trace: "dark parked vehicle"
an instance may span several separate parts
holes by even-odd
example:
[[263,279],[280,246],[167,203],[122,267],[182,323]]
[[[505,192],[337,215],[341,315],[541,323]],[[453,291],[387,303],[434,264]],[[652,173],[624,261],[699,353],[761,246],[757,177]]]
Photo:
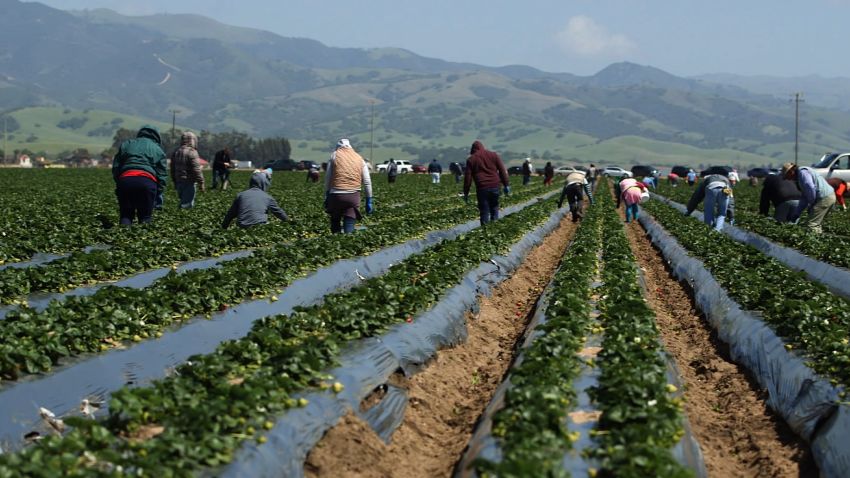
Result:
[[512,166],[507,169],[509,175],[522,175],[523,173],[522,168],[523,170],[522,166]]
[[771,172],[768,168],[762,167],[757,167],[747,171],[747,177],[763,178],[771,174]]
[[654,177],[658,175],[658,171],[655,167],[647,165],[636,165],[631,168],[631,171],[634,177]]
[[264,168],[270,168],[274,171],[290,171],[299,169],[298,165],[300,164],[295,161],[290,159],[280,159],[273,161],[266,164]]
[[703,177],[714,174],[719,174],[728,177],[728,174],[734,169],[729,166],[712,166],[700,172],[700,177]]
[[690,170],[690,168],[683,166],[674,166],[671,170],[671,172],[679,176],[680,177],[686,177]]

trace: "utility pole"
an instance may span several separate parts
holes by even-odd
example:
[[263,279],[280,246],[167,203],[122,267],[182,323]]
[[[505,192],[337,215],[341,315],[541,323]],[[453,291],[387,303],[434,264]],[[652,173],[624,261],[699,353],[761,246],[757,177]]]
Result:
[[800,98],[802,94],[801,92],[796,92],[798,93],[794,93],[795,111],[795,147],[794,151],[795,155],[795,166],[798,162],[799,142],[799,103],[805,101]]
[[377,164],[374,162],[373,149],[374,125],[374,103],[375,103],[374,99],[370,99],[371,114],[370,127],[370,162],[374,167]]
[[3,164],[6,164],[6,160],[8,148],[7,125],[7,115],[5,114],[4,113],[3,120],[4,145],[3,150]]

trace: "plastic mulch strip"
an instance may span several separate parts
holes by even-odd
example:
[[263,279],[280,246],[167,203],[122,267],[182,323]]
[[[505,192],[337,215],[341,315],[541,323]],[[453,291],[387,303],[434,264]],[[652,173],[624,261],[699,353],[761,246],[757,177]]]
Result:
[[[274,303],[265,299],[246,301],[227,310],[213,314],[210,319],[200,316],[169,328],[162,337],[110,350],[102,354],[79,357],[55,369],[47,376],[29,376],[0,388],[0,441],[7,450],[19,447],[22,435],[32,430],[39,430],[45,426],[39,416],[39,407],[47,408],[59,416],[77,413],[82,399],[104,404],[98,413],[104,415],[110,392],[125,385],[143,386],[153,380],[167,375],[169,371],[193,355],[211,353],[224,341],[243,337],[251,328],[255,320],[268,316],[292,313],[295,307],[319,303],[326,294],[354,286],[365,278],[380,276],[392,265],[441,241],[454,238],[479,226],[479,220],[473,220],[446,230],[431,232],[421,239],[416,239],[375,252],[367,256],[339,261],[289,285]],[[539,201],[535,199],[502,210],[503,215],[509,215]]]
[[788,352],[782,339],[755,314],[742,309],[717,282],[701,261],[688,255],[685,249],[648,214],[642,214],[639,219],[654,243],[661,251],[678,279],[689,283],[693,289],[697,305],[717,332],[720,339],[729,344],[731,357],[750,371],[761,386],[768,390],[767,404],[783,417],[792,430],[810,443],[812,451],[822,477],[850,477],[850,416],[847,405],[839,403],[839,390],[826,379],[815,374],[803,359]]
[[[554,230],[567,212],[567,207],[555,212],[544,225],[527,234],[510,248],[510,252],[503,256],[497,256],[465,275],[461,283],[452,288],[429,310],[410,323],[396,326],[380,337],[361,340],[350,346],[340,359],[340,366],[327,372],[345,387],[340,393],[312,392],[303,395],[309,401],[306,407],[290,410],[279,418],[267,435],[267,443],[245,442],[231,464],[221,470],[210,471],[210,475],[231,477],[244,476],[267,477],[303,477],[303,465],[307,455],[327,430],[331,428],[350,410],[358,410],[362,400],[377,388],[386,384],[390,376],[401,368],[407,376],[416,373],[441,349],[463,342],[467,336],[465,318],[466,311],[477,309],[478,294],[488,294],[490,289],[507,278],[520,266],[528,252]],[[403,419],[406,398],[402,392],[389,385],[387,392],[380,403],[361,416],[374,428],[376,433],[386,441]]]

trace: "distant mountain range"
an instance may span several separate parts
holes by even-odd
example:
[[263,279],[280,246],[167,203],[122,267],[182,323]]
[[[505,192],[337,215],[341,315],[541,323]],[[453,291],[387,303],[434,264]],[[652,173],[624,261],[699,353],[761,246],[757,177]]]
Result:
[[850,149],[850,94],[844,79],[785,79],[723,75],[681,78],[652,67],[617,62],[589,77],[546,72],[523,65],[489,67],[423,57],[402,49],[331,48],[311,39],[290,38],[263,31],[226,25],[198,15],[123,16],[109,10],[61,11],[36,3],[0,0],[0,111],[35,106],[105,110],[138,117],[170,120],[172,111],[178,111],[180,124],[199,129],[246,131],[257,136],[281,135],[298,140],[324,142],[347,135],[367,142],[373,125],[376,148],[461,146],[478,137],[501,150],[571,161],[603,156],[621,162],[676,161],[692,158],[749,164],[779,162],[793,154],[794,114],[787,95],[801,89],[806,95],[800,151],[813,155],[827,149]]

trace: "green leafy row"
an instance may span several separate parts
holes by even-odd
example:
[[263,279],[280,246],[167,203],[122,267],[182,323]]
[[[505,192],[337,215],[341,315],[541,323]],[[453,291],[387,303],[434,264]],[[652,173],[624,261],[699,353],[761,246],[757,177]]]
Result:
[[[200,314],[206,314],[229,307],[248,298],[266,295],[313,270],[345,258],[363,255],[422,234],[429,230],[454,225],[474,215],[476,210],[458,200],[456,206],[444,206],[438,211],[413,209],[352,235],[328,235],[310,239],[302,239],[256,251],[254,255],[230,261],[217,268],[196,270],[179,273],[173,271],[144,289],[104,287],[91,296],[71,297],[61,302],[54,302],[40,312],[25,307],[8,313],[0,331],[0,379],[16,379],[22,375],[48,371],[64,357],[104,351],[128,340],[138,341],[161,334],[164,327]],[[528,189],[510,196],[511,203],[528,199],[536,190]]]
[[293,394],[310,386],[327,387],[329,378],[321,372],[332,366],[344,343],[356,338],[378,335],[391,326],[411,320],[432,305],[478,263],[505,251],[527,232],[548,219],[555,208],[554,200],[539,202],[491,224],[435,246],[392,267],[386,275],[370,279],[348,292],[328,295],[322,305],[297,309],[292,315],[268,317],[257,322],[246,337],[221,344],[213,354],[192,357],[170,377],[143,388],[123,388],[112,395],[107,417],[96,421],[69,417],[65,421],[74,428],[65,435],[48,437],[18,453],[0,455],[0,477],[25,476],[108,476],[125,475],[189,476],[207,468],[229,462],[242,442],[251,438],[264,443],[263,430],[273,428],[273,418],[289,408],[307,405],[305,399],[295,400]]
[[763,320],[768,324],[786,341],[788,349],[797,349],[810,360],[808,364],[817,372],[846,387],[850,384],[850,346],[847,341],[850,334],[850,303],[832,293],[822,285],[809,281],[803,273],[794,271],[750,246],[741,244],[721,234],[713,234],[701,223],[692,218],[686,219],[671,207],[653,200],[645,206],[658,221],[691,255],[700,259],[718,282],[743,309],[759,312]]
[[571,437],[566,425],[567,413],[574,407],[575,397],[572,381],[579,374],[581,359],[577,354],[581,348],[590,322],[590,282],[595,270],[601,238],[597,208],[591,207],[582,222],[552,282],[546,310],[546,321],[538,326],[531,346],[523,352],[522,362],[511,370],[510,380],[511,384],[505,395],[504,407],[494,415],[492,432],[502,452],[502,459],[499,463],[480,458],[473,463],[481,476],[518,477],[557,477],[569,475],[561,463],[564,454],[571,446]]
[[[800,225],[778,223],[771,218],[758,214],[760,188],[739,184],[735,189],[735,225],[744,229],[758,234],[778,243],[797,250],[813,258],[839,267],[850,268],[850,255],[846,244],[850,238],[850,218],[846,212],[836,209],[828,215],[824,226],[825,234],[817,234]],[[659,193],[677,202],[686,204],[690,198],[691,188],[659,186]]]
[[597,385],[590,390],[590,394],[602,414],[595,430],[596,445],[589,453],[601,462],[600,476],[639,478],[651,476],[678,477],[692,476],[692,472],[676,461],[670,452],[683,435],[681,403],[670,395],[676,388],[668,383],[664,353],[655,321],[655,315],[645,301],[637,278],[637,266],[624,231],[622,221],[615,212],[610,194],[598,194],[604,212],[602,221],[605,238],[603,245],[603,298],[599,305],[604,333],[601,352],[597,355],[597,365],[601,371]]
[[[235,227],[223,231],[220,226],[222,218],[236,192],[212,192],[198,197],[198,205],[190,211],[182,210],[173,205],[157,215],[155,223],[141,227],[112,229],[108,234],[109,249],[88,252],[78,251],[67,257],[36,267],[0,270],[0,301],[7,303],[19,301],[21,296],[35,292],[62,291],[75,286],[117,279],[157,267],[167,267],[178,262],[217,256],[233,251],[279,244],[297,238],[308,238],[329,233],[326,214],[321,210],[322,190],[320,185],[304,182],[302,174],[276,174],[270,193],[281,199],[281,205],[296,221],[284,223],[275,220],[265,227],[246,230]],[[368,223],[373,224],[398,215],[397,204],[405,204],[404,211],[428,210],[445,205],[447,199],[456,192],[456,186],[432,185],[421,177],[406,181],[403,188],[389,188],[384,184],[375,184],[378,206],[375,214],[368,218]],[[48,215],[40,219],[42,225],[29,229],[32,236],[43,236],[46,225],[50,223]],[[90,211],[80,211],[74,215],[96,222]],[[247,174],[234,175],[234,181],[247,182]],[[81,229],[96,227],[83,219]],[[16,243],[23,239],[16,237],[5,242]],[[463,206],[457,201],[454,208]],[[87,243],[77,243],[80,248]],[[107,239],[103,231],[101,239]]]

